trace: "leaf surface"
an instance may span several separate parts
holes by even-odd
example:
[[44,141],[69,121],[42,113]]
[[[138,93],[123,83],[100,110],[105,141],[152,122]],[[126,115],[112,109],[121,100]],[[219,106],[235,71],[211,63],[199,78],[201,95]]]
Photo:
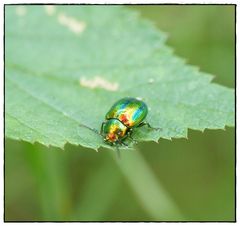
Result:
[[32,143],[37,142],[63,148],[66,143],[97,149],[101,146],[107,146],[100,137],[85,128],[78,126],[82,124],[99,129],[106,113],[116,100],[128,96],[141,98],[149,106],[148,122],[155,127],[161,127],[161,131],[151,131],[145,128],[137,129],[134,134],[136,140],[154,140],[187,137],[187,130],[222,129],[226,126],[234,126],[234,90],[212,83],[212,76],[205,73],[199,72],[198,68],[186,65],[184,61],[173,54],[171,49],[165,45],[166,36],[149,22],[142,19],[134,12],[119,6],[29,6],[6,6],[5,17],[5,87],[6,95],[5,102],[6,136],[13,139],[24,140]]

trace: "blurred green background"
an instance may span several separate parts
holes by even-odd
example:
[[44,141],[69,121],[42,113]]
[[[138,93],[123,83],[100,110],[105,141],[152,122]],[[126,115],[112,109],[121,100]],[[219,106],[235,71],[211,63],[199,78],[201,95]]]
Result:
[[[112,151],[101,149],[99,153],[89,149],[74,146],[67,144],[65,150],[45,147],[39,144],[33,144],[5,139],[5,221],[72,221],[174,221],[180,220],[201,221],[235,221],[235,128],[226,128],[226,130],[207,130],[203,133],[198,131],[189,131],[188,139],[175,139],[171,141],[160,139],[159,144],[151,142],[139,143],[137,151],[123,151],[121,161]],[[235,84],[234,70],[235,66],[235,7],[230,5],[220,6],[203,5],[193,6],[189,5],[175,6],[161,5],[157,6],[127,6],[140,12],[141,16],[150,20],[160,29],[168,34],[167,44],[171,46],[180,57],[187,59],[187,63],[199,66],[201,71],[207,72],[215,75],[214,82],[233,88]],[[173,205],[167,206],[170,199]]]

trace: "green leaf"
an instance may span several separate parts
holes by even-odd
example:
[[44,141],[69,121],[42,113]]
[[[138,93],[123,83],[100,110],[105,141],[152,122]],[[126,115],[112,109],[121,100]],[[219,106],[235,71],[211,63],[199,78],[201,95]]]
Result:
[[138,97],[145,101],[150,109],[147,120],[153,127],[161,127],[162,131],[152,131],[142,128],[135,131],[135,139],[156,141],[160,138],[170,139],[174,138],[187,137],[187,130],[222,129],[226,126],[234,126],[234,90],[212,83],[212,76],[199,72],[198,68],[186,65],[183,60],[173,55],[172,50],[165,45],[166,35],[155,28],[150,22],[143,20],[134,12],[119,6],[29,6],[6,6],[5,40],[6,47],[5,51],[6,125],[6,136],[13,139],[24,140],[32,143],[37,142],[63,148],[66,143],[97,149],[101,146],[108,146],[103,143],[102,138],[85,128],[79,126],[80,123],[94,128],[99,129],[107,111],[115,101],[125,96]]

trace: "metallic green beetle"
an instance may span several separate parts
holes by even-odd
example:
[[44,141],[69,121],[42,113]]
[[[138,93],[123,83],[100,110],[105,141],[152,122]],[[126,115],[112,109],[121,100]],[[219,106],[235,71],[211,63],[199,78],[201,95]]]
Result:
[[99,134],[103,137],[105,142],[111,145],[122,145],[129,146],[123,141],[127,138],[129,138],[133,141],[136,142],[132,137],[132,133],[135,128],[140,127],[146,125],[150,128],[156,130],[161,128],[155,128],[151,127],[149,123],[145,122],[144,121],[148,113],[148,108],[146,104],[142,101],[135,98],[126,97],[126,98],[121,99],[114,104],[107,113],[105,117],[105,121],[102,123],[100,133],[95,129],[90,128],[86,126],[84,126],[88,128]]

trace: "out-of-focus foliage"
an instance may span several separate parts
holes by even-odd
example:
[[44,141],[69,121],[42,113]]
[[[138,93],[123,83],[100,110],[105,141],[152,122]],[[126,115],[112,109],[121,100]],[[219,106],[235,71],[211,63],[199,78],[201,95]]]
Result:
[[[155,127],[162,128],[161,132],[139,129],[135,135],[135,139],[158,141],[160,137],[169,139],[173,138],[186,137],[188,128],[199,130],[210,129],[222,129],[226,126],[234,126],[234,94],[233,90],[219,85],[210,83],[212,76],[199,72],[197,68],[185,65],[183,60],[174,56],[171,51],[165,44],[165,36],[159,31],[139,17],[133,12],[123,7],[105,6],[6,6],[6,136],[10,138],[49,145],[63,148],[66,142],[96,149],[103,145],[103,141],[100,137],[84,128],[78,126],[84,124],[98,129],[104,119],[104,115],[115,101],[125,96],[140,97],[148,104],[150,110],[148,121]],[[20,10],[25,10],[23,15]],[[93,89],[93,84],[98,87]]]
[[[5,153],[5,220],[12,220],[102,220],[178,220],[233,221],[235,216],[234,207],[234,145],[235,137],[233,128],[226,128],[226,130],[207,131],[203,132],[189,131],[189,139],[175,139],[171,141],[160,139],[159,144],[153,143],[138,144],[138,151],[123,151],[120,162],[111,151],[102,150],[98,153],[84,148],[67,145],[65,150],[44,147],[38,144],[33,145],[7,139]],[[177,54],[188,59],[191,64],[199,65],[201,70],[216,75],[215,81],[230,88],[234,88],[234,6],[141,6],[133,7],[141,12],[143,17],[150,18],[162,30],[168,33],[169,37],[168,42],[175,50]],[[160,199],[162,194],[164,201],[156,202],[155,198]],[[162,211],[167,208],[167,213]],[[154,191],[155,197],[151,196]]]

